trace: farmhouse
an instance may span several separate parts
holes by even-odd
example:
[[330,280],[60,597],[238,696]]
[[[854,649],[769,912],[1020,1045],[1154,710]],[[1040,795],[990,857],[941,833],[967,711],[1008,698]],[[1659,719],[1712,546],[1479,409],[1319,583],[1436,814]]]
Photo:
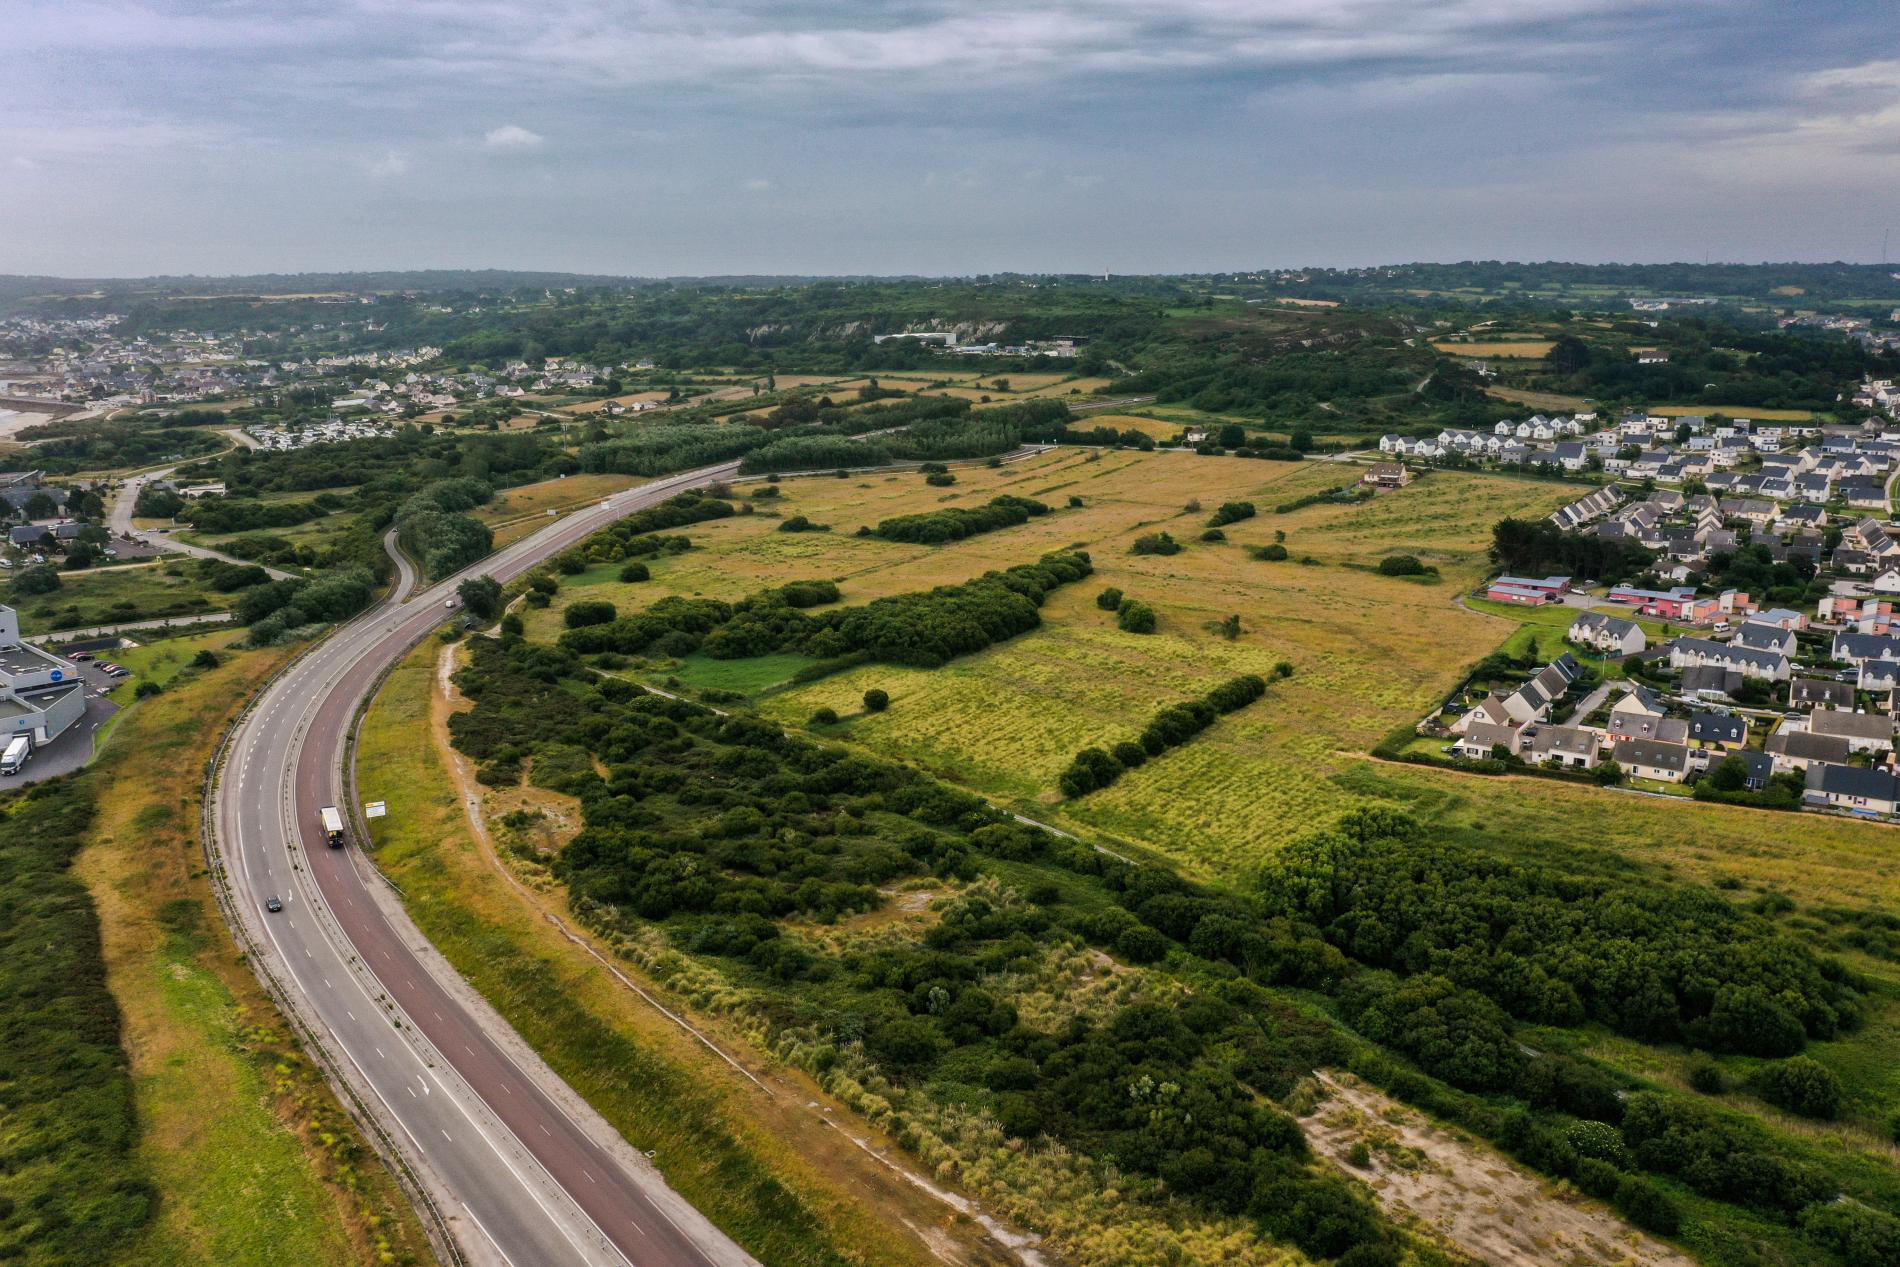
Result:
[[1884,712],[1863,713],[1830,709],[1816,709],[1809,716],[1809,731],[1817,736],[1834,736],[1844,739],[1853,751],[1876,752],[1892,748],[1894,744],[1894,719]]
[[1401,488],[1412,482],[1415,477],[1404,463],[1373,463],[1360,482],[1371,487],[1392,489]]
[[1840,808],[1867,814],[1893,814],[1900,805],[1900,780],[1888,771],[1833,765],[1810,765],[1806,772],[1805,802],[1812,805]]
[[1658,740],[1624,739],[1615,743],[1614,758],[1628,775],[1668,782],[1680,782],[1687,776],[1690,766],[1690,750],[1685,744]]
[[1642,628],[1634,622],[1601,613],[1586,612],[1579,615],[1572,623],[1567,632],[1568,639],[1574,643],[1590,647],[1602,654],[1630,655],[1643,651],[1648,643]]

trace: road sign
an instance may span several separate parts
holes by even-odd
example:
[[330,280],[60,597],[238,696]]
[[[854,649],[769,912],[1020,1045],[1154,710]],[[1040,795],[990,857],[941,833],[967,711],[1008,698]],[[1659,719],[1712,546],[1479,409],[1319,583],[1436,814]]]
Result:
[[374,819],[386,816],[387,811],[385,802],[381,801],[366,802],[364,813],[366,818]]

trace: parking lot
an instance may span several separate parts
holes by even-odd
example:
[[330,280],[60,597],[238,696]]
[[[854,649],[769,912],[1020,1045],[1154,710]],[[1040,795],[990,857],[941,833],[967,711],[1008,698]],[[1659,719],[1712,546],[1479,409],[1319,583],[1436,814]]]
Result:
[[126,679],[114,679],[99,668],[95,661],[76,664],[86,689],[85,711],[82,717],[51,743],[35,750],[18,775],[0,778],[0,790],[20,787],[76,771],[88,763],[93,756],[95,740],[100,729],[119,710],[119,706],[105,697],[106,692]]

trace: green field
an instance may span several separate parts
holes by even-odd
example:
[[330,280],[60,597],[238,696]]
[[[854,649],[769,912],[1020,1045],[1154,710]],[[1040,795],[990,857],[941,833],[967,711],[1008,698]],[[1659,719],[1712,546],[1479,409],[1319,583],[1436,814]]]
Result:
[[13,594],[7,599],[19,610],[23,633],[34,634],[56,630],[205,613],[231,609],[236,595],[218,593],[201,584],[196,561],[166,561],[148,565],[133,565],[61,573],[61,588],[47,594],[30,596]]

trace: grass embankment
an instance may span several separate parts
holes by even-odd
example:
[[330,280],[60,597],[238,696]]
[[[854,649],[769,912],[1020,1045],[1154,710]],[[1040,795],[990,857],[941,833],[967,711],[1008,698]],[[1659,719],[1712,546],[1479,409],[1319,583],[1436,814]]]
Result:
[[134,1245],[110,1260],[122,1265],[430,1262],[434,1258],[393,1180],[365,1145],[247,967],[218,913],[204,866],[199,837],[202,771],[226,721],[289,653],[282,650],[236,653],[216,670],[183,668],[195,650],[231,636],[229,631],[140,649],[126,656],[168,689],[125,712],[102,756],[80,780],[98,795],[99,812],[77,866],[99,909],[107,980],[121,1010],[138,1117],[138,1159],[160,1193],[157,1219]]
[[15,594],[7,600],[19,610],[23,634],[36,634],[50,631],[229,610],[236,602],[236,594],[220,594],[202,583],[196,562],[168,559],[156,563],[61,573],[61,588],[48,594],[33,596]]
[[497,493],[490,502],[470,512],[471,517],[493,529],[495,549],[500,549],[544,526],[551,512],[556,515],[587,505],[645,482],[637,477],[612,474],[578,474],[544,482],[511,488]]
[[802,1108],[819,1094],[799,1077],[774,1072],[772,1095],[763,1094],[634,995],[545,921],[539,911],[564,909],[556,898],[533,904],[497,870],[467,824],[452,775],[430,733],[437,642],[430,640],[405,659],[385,683],[363,725],[357,760],[362,795],[389,801],[390,815],[376,825],[375,860],[402,889],[409,912],[427,937],[550,1065],[636,1147],[651,1150],[671,1186],[767,1264],[925,1264],[932,1260],[915,1232],[944,1214]]

